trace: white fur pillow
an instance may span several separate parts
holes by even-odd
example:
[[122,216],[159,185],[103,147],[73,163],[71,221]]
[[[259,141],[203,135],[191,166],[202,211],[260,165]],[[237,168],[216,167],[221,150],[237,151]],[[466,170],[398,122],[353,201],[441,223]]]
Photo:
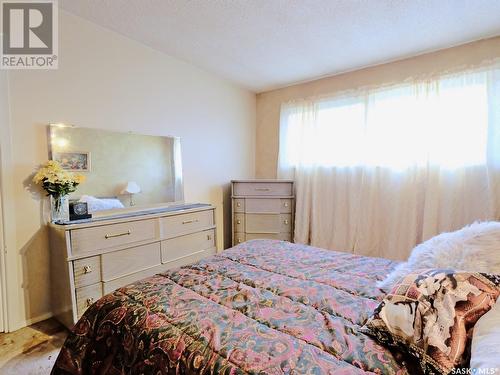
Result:
[[405,275],[418,269],[439,268],[451,268],[464,271],[500,274],[500,222],[476,222],[457,231],[440,234],[420,244],[413,249],[408,261],[399,265],[382,281],[376,285],[384,291],[389,291],[394,284]]

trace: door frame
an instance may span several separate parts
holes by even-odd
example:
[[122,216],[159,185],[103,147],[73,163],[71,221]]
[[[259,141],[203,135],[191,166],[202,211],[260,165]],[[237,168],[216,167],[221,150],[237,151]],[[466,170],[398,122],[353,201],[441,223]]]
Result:
[[[9,332],[22,327],[17,321],[22,315],[17,302],[19,299],[17,290],[11,288],[19,284],[18,280],[18,267],[15,261],[16,254],[11,252],[10,249],[14,249],[16,241],[15,230],[15,223],[11,220],[7,222],[7,212],[14,212],[13,204],[12,200],[7,200],[6,197],[13,196],[11,183],[12,179],[8,172],[11,172],[11,130],[10,126],[11,122],[10,104],[9,97],[9,78],[8,71],[0,71],[0,107],[3,109],[0,117],[0,320],[1,318],[0,327],[4,332]],[[14,317],[18,318],[13,323],[10,319]]]
[[[0,178],[0,332],[8,331],[7,308],[7,304],[6,297],[7,293],[6,284],[6,265],[5,260],[6,249],[4,223],[4,211],[2,203],[3,199],[3,188],[2,179]],[[2,159],[1,148],[0,151],[0,176],[2,175]]]

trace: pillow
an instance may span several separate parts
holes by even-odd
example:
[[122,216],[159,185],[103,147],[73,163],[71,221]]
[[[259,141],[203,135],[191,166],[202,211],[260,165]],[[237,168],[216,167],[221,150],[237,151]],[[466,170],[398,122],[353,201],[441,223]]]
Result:
[[479,370],[480,369],[499,369],[497,372],[500,371],[500,359],[499,351],[500,345],[500,297],[491,310],[481,317],[477,322],[474,327],[472,342],[470,368]]
[[377,283],[378,287],[385,291],[391,289],[392,285],[405,275],[418,269],[431,268],[450,268],[473,272],[480,272],[496,274],[500,274],[500,222],[476,222],[457,231],[440,234],[420,244],[413,249],[408,261],[399,265],[383,280]]
[[87,202],[88,206],[89,213],[93,213],[98,211],[114,209],[120,208],[124,208],[124,206],[118,199],[104,198],[97,198],[92,196],[84,195],[78,200],[81,202]]
[[500,276],[442,269],[429,269],[409,274],[399,281],[376,309],[373,315],[360,331],[374,336],[380,343],[395,347],[418,359],[424,373],[439,374],[448,374],[456,367],[468,366],[470,342],[474,323],[493,306],[500,293]]

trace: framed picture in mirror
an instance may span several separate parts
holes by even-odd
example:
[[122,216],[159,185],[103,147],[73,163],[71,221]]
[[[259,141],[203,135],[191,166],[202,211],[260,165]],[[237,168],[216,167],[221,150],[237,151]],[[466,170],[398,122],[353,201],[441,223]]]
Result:
[[53,152],[53,160],[59,162],[63,169],[74,172],[91,172],[91,161],[89,152],[75,152]]

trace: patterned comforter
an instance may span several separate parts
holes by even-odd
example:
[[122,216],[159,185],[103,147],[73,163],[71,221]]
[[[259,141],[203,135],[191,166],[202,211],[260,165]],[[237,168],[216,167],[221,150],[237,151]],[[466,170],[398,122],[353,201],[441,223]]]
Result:
[[53,374],[248,374],[356,374],[360,373],[403,374],[408,372],[391,352],[360,332],[360,328],[377,306],[382,296],[376,285],[396,264],[390,260],[365,257],[272,240],[255,240],[247,242],[202,261],[136,282],[103,297],[87,310],[66,340],[53,369]]

